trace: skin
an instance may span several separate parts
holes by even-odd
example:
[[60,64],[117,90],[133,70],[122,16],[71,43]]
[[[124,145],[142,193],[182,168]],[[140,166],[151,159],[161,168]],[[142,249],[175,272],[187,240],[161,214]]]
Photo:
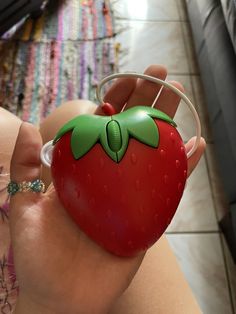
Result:
[[[20,292],[15,312],[17,314],[26,313],[53,313],[57,314],[64,313],[81,314],[122,313],[122,295],[130,285],[138,270],[137,278],[140,278],[140,271],[149,260],[153,250],[147,253],[147,256],[144,260],[145,252],[134,258],[120,258],[109,253],[98,246],[83,234],[66,213],[59,201],[52,185],[50,185],[45,194],[18,193],[10,200],[10,231],[13,245],[15,268],[20,288]],[[94,104],[77,101],[65,105],[56,111],[40,126],[40,133],[34,126],[22,122],[11,161],[11,179],[16,182],[29,181],[42,176],[48,186],[50,182],[50,173],[45,169],[41,172],[40,151],[43,143],[53,138],[58,128],[77,114],[86,111],[93,113],[95,108]],[[178,267],[175,259],[168,246],[163,236],[158,242],[156,254],[160,257],[159,263],[160,279],[160,288],[170,289],[168,293],[157,293],[156,297],[159,301],[158,313],[182,313],[179,304],[184,302],[184,308],[189,313],[201,313]],[[104,100],[113,104],[118,113],[123,106],[130,107],[136,105],[151,104],[159,90],[160,86],[147,81],[126,78],[117,80],[107,93]],[[168,89],[163,88],[155,106],[173,117],[177,109],[180,99]],[[188,176],[194,170],[205,149],[205,142],[203,138],[197,150],[188,161]],[[150,66],[145,73],[165,80],[167,72],[163,66]],[[171,275],[173,279],[173,288],[165,284]],[[186,145],[187,152],[191,149],[194,139],[191,139]],[[171,82],[178,88],[183,91],[182,85],[177,82]],[[129,288],[124,295],[124,300],[130,292]],[[102,114],[101,109],[96,109],[96,114]],[[168,304],[171,297],[172,307]],[[166,304],[162,302],[163,294]],[[173,271],[173,277],[169,270]]]

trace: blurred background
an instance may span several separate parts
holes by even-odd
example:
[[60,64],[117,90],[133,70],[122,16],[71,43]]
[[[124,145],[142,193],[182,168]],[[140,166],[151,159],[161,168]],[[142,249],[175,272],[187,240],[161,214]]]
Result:
[[[119,71],[130,71],[143,72],[150,64],[162,64],[168,68],[168,80],[177,80],[183,84],[186,94],[195,105],[202,123],[202,133],[207,142],[206,153],[189,180],[177,213],[166,232],[167,237],[204,314],[229,314],[236,313],[236,236],[236,90],[235,86],[236,78],[236,3],[232,0],[136,0],[86,1],[73,0],[48,2],[42,1],[6,0],[0,4],[0,105],[22,118],[37,125],[56,107],[65,101],[77,98],[88,98],[95,101],[94,92],[98,82],[103,76]],[[194,135],[193,118],[185,104],[181,103],[175,119],[184,142]],[[1,282],[0,304],[6,313],[11,310],[5,306],[6,289],[10,289],[4,280],[6,273],[2,271]],[[2,253],[1,270],[7,263],[7,253]]]

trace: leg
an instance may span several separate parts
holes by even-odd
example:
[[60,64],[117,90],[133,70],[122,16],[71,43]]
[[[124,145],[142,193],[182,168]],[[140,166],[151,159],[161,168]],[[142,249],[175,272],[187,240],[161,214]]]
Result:
[[[17,295],[17,286],[13,287],[14,278],[11,265],[12,265],[11,258],[9,254],[10,240],[8,218],[8,196],[6,191],[6,187],[9,181],[10,166],[10,162],[11,158],[15,145],[16,140],[21,123],[21,121],[15,116],[2,108],[0,108],[0,123],[1,127],[0,134],[0,237],[1,241],[0,250],[0,262],[1,264],[0,273],[1,281],[0,290],[1,300],[5,302],[0,302],[0,313],[10,313],[15,304]],[[9,271],[13,276],[9,277]]]
[[[40,132],[42,136],[43,142],[44,144],[54,138],[57,132],[64,124],[77,115],[90,113],[91,115],[95,111],[96,105],[89,101],[81,100],[77,100],[75,101],[71,101],[64,104],[59,107],[48,117],[43,122],[40,127]],[[50,168],[43,167],[42,172],[42,179],[48,187],[51,182]]]
[[0,238],[5,240],[1,242],[0,253],[0,259],[4,255],[6,255],[8,250],[10,241],[9,238],[8,221],[6,217],[6,198],[7,200],[6,186],[9,180],[10,166],[10,162],[11,158],[14,148],[19,129],[21,124],[21,120],[9,112],[0,107],[0,123],[1,127],[0,136],[0,209],[1,213],[0,226]]
[[137,314],[141,313],[150,314],[181,314],[186,313],[197,314],[202,313],[178,265],[176,258],[171,249],[165,236],[162,236],[159,240],[147,253],[139,270],[130,286],[117,303],[111,314],[117,314],[121,313],[132,314]]
[[[124,313],[129,314],[139,313],[152,314],[156,313],[165,314],[178,314],[187,313],[196,314],[201,312],[183,275],[179,268],[177,261],[164,235],[148,252],[141,267],[129,288],[118,302],[111,313],[114,314]],[[70,119],[77,115],[86,112],[94,113],[95,107],[91,102],[85,103],[82,108],[81,102],[75,101],[62,106],[58,109],[48,118],[43,123],[40,128],[44,143],[51,140],[59,128]],[[50,181],[50,171],[44,169],[44,179],[49,185]]]
[[0,123],[1,127],[0,140],[0,153],[1,161],[0,166],[4,166],[4,171],[9,173],[10,159],[9,159],[11,156],[13,152],[16,140],[20,125],[21,125],[21,120],[9,112],[4,109],[0,107]]

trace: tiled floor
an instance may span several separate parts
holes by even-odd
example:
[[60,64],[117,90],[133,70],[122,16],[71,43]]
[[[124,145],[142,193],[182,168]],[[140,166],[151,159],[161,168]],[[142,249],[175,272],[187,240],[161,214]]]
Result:
[[[181,267],[197,299],[204,314],[232,314],[236,308],[236,270],[222,235],[220,234],[217,222],[223,214],[227,206],[222,189],[214,156],[214,146],[207,115],[199,71],[194,52],[189,23],[183,0],[120,0],[114,1],[116,14],[118,20],[119,28],[125,30],[119,34],[117,39],[120,44],[120,71],[131,71],[141,72],[151,64],[163,64],[169,69],[169,79],[179,80],[185,87],[186,93],[194,102],[199,113],[202,124],[203,134],[208,144],[206,153],[197,168],[188,181],[187,187],[177,213],[167,231],[167,237],[179,261]],[[194,134],[191,114],[183,103],[180,107],[175,119],[180,128],[180,131],[185,141]]]

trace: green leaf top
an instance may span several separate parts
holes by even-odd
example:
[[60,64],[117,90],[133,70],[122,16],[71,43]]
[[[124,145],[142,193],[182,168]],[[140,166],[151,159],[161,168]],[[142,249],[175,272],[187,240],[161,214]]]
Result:
[[159,119],[165,121],[175,127],[177,126],[174,121],[166,114],[156,109],[146,106],[136,106],[118,114],[111,116],[85,115],[81,115],[71,120],[61,128],[54,139],[53,144],[55,145],[58,140],[66,133],[72,131],[71,142],[71,147],[74,158],[78,159],[85,155],[98,141],[101,144],[106,153],[116,162],[120,161],[124,155],[128,146],[129,138],[132,137],[141,142],[154,148],[158,147],[159,141],[159,131],[154,119]]

